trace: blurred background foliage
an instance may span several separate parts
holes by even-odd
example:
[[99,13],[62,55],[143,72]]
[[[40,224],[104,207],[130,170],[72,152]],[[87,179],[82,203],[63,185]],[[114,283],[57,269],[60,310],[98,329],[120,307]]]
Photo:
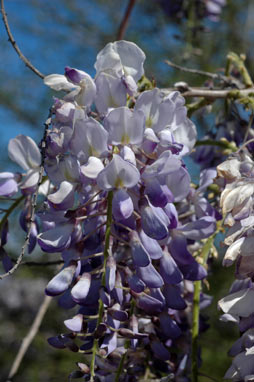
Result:
[[[137,0],[133,9],[124,38],[137,43],[146,54],[145,72],[148,78],[154,79],[159,86],[169,87],[178,81],[186,81],[189,85],[198,86],[204,82],[204,78],[175,70],[166,65],[164,61],[168,59],[183,66],[215,72],[224,68],[228,51],[247,54],[246,64],[250,74],[254,74],[254,52],[253,48],[254,26],[254,2],[250,0],[228,0],[215,21],[205,15],[205,0]],[[93,65],[98,52],[107,43],[116,39],[119,26],[128,3],[127,0],[23,0],[6,0],[6,10],[13,35],[26,57],[44,74],[63,73],[65,66],[75,67],[94,75]],[[0,171],[12,170],[14,166],[7,160],[7,146],[9,139],[19,134],[29,135],[39,142],[43,133],[43,123],[47,116],[53,94],[19,59],[8,41],[4,26],[1,24],[0,47],[1,51],[0,78],[1,157],[0,162]],[[2,281],[0,287],[1,320],[0,333],[0,380],[4,382],[23,337],[27,332],[43,299],[44,287],[55,272],[54,267],[47,268],[22,266],[15,275]],[[57,350],[49,347],[45,339],[64,331],[63,320],[71,316],[70,312],[64,311],[57,307],[57,302],[53,300],[36,338],[26,355],[14,382],[29,381],[27,382],[67,381],[67,376],[75,367],[74,362],[82,360],[82,356],[66,351]],[[221,380],[231,360],[225,354],[237,335],[233,328],[220,322],[217,307],[217,300],[225,295],[233,278],[233,269],[222,269],[220,258],[211,265],[209,280],[210,289],[204,292],[214,296],[212,305],[205,311],[210,327],[201,337],[200,342],[202,346],[202,362],[201,372],[218,381]],[[218,110],[215,103],[209,117],[203,114],[196,117],[199,131],[204,132],[207,125],[214,124]],[[11,237],[9,249],[14,259],[17,255],[24,236],[18,231]],[[47,261],[51,256],[43,254],[37,249],[32,259]],[[184,11],[172,12],[180,5],[185,7]],[[199,381],[209,381],[208,377],[202,376]],[[18,219],[17,213],[13,219],[13,225]]]

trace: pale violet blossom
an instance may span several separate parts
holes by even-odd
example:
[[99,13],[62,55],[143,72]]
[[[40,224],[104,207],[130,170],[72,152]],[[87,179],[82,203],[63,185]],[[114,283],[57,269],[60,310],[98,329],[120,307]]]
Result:
[[142,111],[138,110],[133,111],[126,107],[119,107],[109,112],[105,119],[105,125],[108,129],[109,135],[109,143],[115,145],[126,145],[131,144],[140,145],[143,140],[144,131],[145,127],[145,117]]
[[70,147],[72,154],[77,156],[81,164],[85,164],[90,156],[98,157],[102,157],[106,155],[108,151],[108,133],[102,125],[97,121],[91,117],[81,120],[76,121],[72,138],[70,142]]
[[135,43],[126,41],[119,41],[107,44],[101,52],[97,56],[95,65],[96,73],[95,84],[96,82],[97,91],[95,100],[96,108],[100,114],[106,114],[108,109],[127,105],[126,104],[127,94],[131,96],[136,95],[137,91],[137,81],[141,78],[144,73],[143,65],[145,58],[145,54]]
[[113,43],[108,43],[98,54],[96,60],[95,67],[97,76],[101,72],[111,72],[112,70],[116,71],[116,72],[119,77],[126,76],[131,76],[136,83],[140,79],[144,72],[143,64],[145,59],[145,54],[135,43],[127,41],[121,40],[123,41],[117,41]]
[[27,172],[23,178],[20,187],[23,192],[28,193],[33,192],[38,183],[39,179],[39,173],[41,161],[41,154],[39,149],[35,142],[31,138],[27,136],[22,135],[18,135],[17,137],[10,140],[8,147],[8,154],[11,160],[16,163]]
[[131,188],[135,186],[138,182],[140,178],[140,175],[138,170],[134,165],[129,162],[124,160],[120,155],[114,154],[112,159],[109,163],[99,174],[97,178],[97,183],[100,188],[104,190],[109,191],[114,189],[125,188]]
[[52,74],[45,77],[44,80],[44,84],[57,91],[63,90],[69,93],[65,98],[67,101],[71,101],[75,100],[79,105],[84,106],[89,106],[93,103],[96,93],[96,86],[93,80],[90,75],[85,72],[67,67],[65,70],[65,75],[56,74]]
[[[167,95],[157,88],[152,90],[144,91],[137,99],[135,106],[135,110],[142,110],[145,115],[147,128],[151,128],[159,137],[162,143],[162,147],[165,147],[166,130],[171,133],[170,137],[172,142],[181,143],[183,147],[182,155],[189,153],[193,148],[197,138],[197,134],[195,126],[187,116],[187,110],[184,104],[184,100],[179,92],[174,92]],[[161,133],[164,129],[164,134],[160,136],[159,133]]]

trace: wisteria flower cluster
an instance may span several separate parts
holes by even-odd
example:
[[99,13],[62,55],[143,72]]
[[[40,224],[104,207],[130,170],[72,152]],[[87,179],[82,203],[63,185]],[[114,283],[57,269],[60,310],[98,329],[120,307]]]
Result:
[[[64,322],[68,332],[48,339],[53,347],[84,353],[84,363],[78,363],[79,369],[72,373],[72,377],[103,381],[134,381],[143,376],[148,367],[156,376],[171,374],[181,381],[188,366],[190,309],[193,297],[193,281],[205,278],[208,271],[194,258],[200,247],[200,240],[207,238],[214,233],[218,216],[205,197],[206,188],[212,183],[216,173],[215,169],[202,170],[198,187],[191,186],[190,176],[182,158],[191,152],[196,140],[196,128],[187,116],[184,99],[178,92],[166,93],[157,88],[139,92],[139,81],[144,74],[145,53],[132,42],[120,41],[108,44],[97,56],[95,78],[80,70],[66,67],[64,75],[51,74],[45,78],[45,84],[57,91],[65,92],[62,98],[56,98],[52,107],[52,127],[47,137],[44,162],[45,176],[39,191],[45,198],[42,209],[37,210],[30,237],[29,252],[38,243],[42,251],[49,253],[60,253],[65,264],[47,285],[46,294],[59,297],[59,305],[66,309],[76,307],[76,314]],[[9,157],[27,173],[0,173],[0,195],[12,198],[20,189],[26,201],[20,217],[21,227],[26,231],[29,219],[31,195],[36,189],[42,160],[40,150],[31,138],[20,135],[9,142]],[[248,198],[252,197],[253,187],[250,183],[241,185]],[[2,231],[2,252],[7,239],[8,225]],[[3,262],[7,271],[12,265],[4,251]],[[204,307],[210,300],[207,296],[201,295]],[[244,200],[239,198],[238,216]]]
[[241,336],[234,344],[229,351],[229,355],[234,357],[232,364],[226,373],[224,378],[231,379],[235,381],[250,381],[254,379],[254,339],[253,334],[254,318],[253,297],[254,299],[253,278],[254,273],[253,250],[254,237],[253,230],[253,205],[254,189],[253,187],[254,163],[247,150],[248,149],[244,149],[221,164],[217,167],[219,180],[218,181],[224,188],[221,197],[221,205],[224,218],[224,223],[228,228],[224,242],[228,247],[223,260],[224,266],[230,266],[236,261],[236,270],[235,274],[236,278],[231,287],[228,295],[219,301],[219,307],[225,312],[220,319],[238,324]]

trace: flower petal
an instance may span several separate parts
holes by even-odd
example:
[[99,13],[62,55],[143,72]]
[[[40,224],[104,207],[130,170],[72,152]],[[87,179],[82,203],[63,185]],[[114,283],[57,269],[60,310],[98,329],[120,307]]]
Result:
[[253,303],[254,295],[254,290],[250,288],[246,288],[248,289],[242,289],[235,293],[230,294],[222,299],[218,302],[219,307],[223,310],[224,313],[227,313],[232,315],[236,315],[242,317],[247,317],[253,313],[254,313],[254,307]]
[[71,236],[73,229],[74,228],[72,224],[63,224],[42,233],[38,235],[38,243],[43,251],[50,253],[60,252],[62,251],[70,245],[71,240]]
[[99,158],[91,156],[88,159],[87,163],[81,166],[80,169],[82,175],[89,179],[96,179],[98,175],[104,168],[104,166],[102,162]]
[[72,262],[68,266],[64,268],[55,276],[53,278],[48,284],[45,291],[47,295],[51,296],[55,296],[60,294],[67,290],[71,284],[77,267],[76,262]]
[[80,332],[82,331],[83,323],[83,316],[82,314],[78,314],[71,319],[65,320],[64,323],[67,328],[73,332]]
[[106,71],[115,70],[121,78],[123,74],[132,76],[136,82],[139,80],[144,73],[143,65],[145,58],[145,54],[135,43],[127,41],[121,40],[113,43],[109,43],[98,53],[95,65],[95,67],[97,74],[102,71],[104,72]]
[[139,239],[138,235],[134,230],[131,242],[131,248],[133,260],[134,264],[138,267],[145,267],[151,263],[150,257],[148,253],[145,249],[140,240]]
[[118,221],[128,219],[132,214],[134,210],[134,208],[132,200],[128,193],[125,190],[121,189],[114,192],[112,204],[112,210],[114,218]]
[[15,174],[8,172],[2,172],[4,173],[0,173],[0,196],[10,197],[14,195],[18,192],[18,186],[17,182],[15,178]]
[[117,74],[112,75],[112,73],[101,72],[97,77],[95,81],[97,89],[97,95],[96,93],[95,104],[97,109],[100,114],[106,114],[109,108],[124,106],[126,105],[127,91],[121,78],[117,77]]
[[164,250],[163,255],[163,256],[160,260],[160,273],[165,283],[176,284],[180,283],[183,279],[183,276],[177,265],[172,257],[169,253]]
[[109,143],[116,145],[134,144],[138,145],[142,144],[145,125],[145,119],[144,115],[142,111],[133,111],[126,107],[119,107],[109,112],[105,119],[105,125],[109,133]]
[[68,91],[70,91],[77,87],[73,84],[74,83],[69,82],[67,78],[63,75],[57,74],[53,74],[46,76],[44,79],[44,84],[57,91],[63,90]]
[[163,252],[161,247],[157,241],[146,235],[146,234],[142,229],[140,232],[140,238],[143,245],[151,258],[155,260],[159,259],[163,256]]
[[34,141],[30,137],[22,135],[18,135],[17,137],[10,140],[8,146],[8,154],[11,160],[15,162],[25,170],[34,169],[39,167],[41,163],[41,154],[39,149]]
[[82,303],[86,298],[89,292],[90,287],[91,283],[91,277],[90,273],[86,273],[86,272],[82,274],[82,275],[71,291],[71,295],[74,301],[78,303]]
[[108,139],[108,133],[100,123],[94,119],[92,117],[76,121],[74,128],[74,132],[72,138],[70,142],[70,148],[72,153],[80,160],[81,164],[85,164],[90,156],[99,157],[103,156],[107,153],[108,149],[107,145]]
[[74,186],[70,183],[66,181],[62,181],[60,185],[58,190],[54,193],[48,196],[48,200],[51,206],[56,209],[59,210],[64,210],[68,209],[72,207],[74,202]]
[[166,183],[168,187],[171,191],[175,198],[173,201],[178,202],[182,200],[189,194],[190,190],[190,176],[186,169],[184,167],[180,167],[177,171],[171,173],[167,176]]
[[164,283],[163,279],[162,278],[151,263],[147,266],[143,267],[137,267],[137,274],[140,279],[145,283],[147,287],[154,288],[160,288]]
[[134,187],[138,182],[140,178],[140,174],[136,167],[127,161],[123,160],[120,155],[114,154],[113,158],[110,162],[105,168],[105,169],[101,171],[97,178],[97,183],[100,188],[106,191],[109,191],[115,188],[124,188],[122,187],[130,188]]
[[142,228],[146,235],[153,239],[157,240],[161,240],[167,237],[168,233],[167,225],[165,223],[157,212],[156,208],[151,206],[145,198],[143,198],[140,202],[141,222]]

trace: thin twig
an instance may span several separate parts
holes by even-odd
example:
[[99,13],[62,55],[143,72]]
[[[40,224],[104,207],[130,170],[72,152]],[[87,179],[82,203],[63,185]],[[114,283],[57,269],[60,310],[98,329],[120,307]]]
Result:
[[119,242],[128,246],[131,247],[131,244],[118,236],[118,235],[113,232],[111,233],[112,237],[116,238]]
[[100,229],[107,224],[105,223],[107,222],[104,222],[102,223],[93,230],[87,234],[87,235],[82,238],[81,242],[84,242],[94,234]]
[[206,71],[195,69],[187,68],[174,63],[172,61],[166,60],[164,62],[171,67],[181,71],[198,75],[204,76],[209,78],[221,80],[226,83],[230,83],[230,78],[220,74],[208,72]]
[[0,275],[0,280],[14,273],[17,269],[22,261],[23,258],[27,247],[29,243],[31,233],[32,229],[32,223],[34,222],[36,203],[37,205],[37,199],[40,185],[41,185],[43,178],[44,168],[44,164],[46,153],[46,140],[49,132],[49,128],[51,123],[51,119],[53,111],[54,110],[50,109],[50,112],[47,120],[44,125],[44,135],[40,145],[41,151],[41,163],[39,171],[39,177],[36,189],[32,196],[31,207],[31,214],[30,219],[28,225],[28,229],[26,237],[19,256],[18,257],[15,264],[9,271],[4,274]]
[[77,216],[76,220],[79,221],[90,219],[94,219],[93,218],[106,215],[106,213],[103,213],[99,212],[97,213],[96,213],[89,215],[78,217]]
[[[91,204],[89,203],[92,203],[93,199],[97,197],[102,191],[100,190],[97,192],[86,201],[82,206],[83,207],[85,207]],[[93,202],[97,202],[101,200],[101,199],[100,200],[96,200]]]
[[129,2],[126,9],[122,20],[119,27],[117,34],[116,40],[122,40],[124,37],[129,20],[130,16],[135,4],[136,0],[129,0]]
[[254,138],[251,139],[247,141],[239,147],[239,149],[235,152],[238,153],[244,148],[249,145],[249,144],[254,142]]
[[250,117],[250,118],[245,134],[243,142],[244,145],[247,140],[250,130],[252,126],[254,117],[254,114],[253,111]]
[[47,266],[60,265],[64,263],[64,260],[55,260],[57,261],[40,262],[29,261],[21,262],[20,266],[21,265],[30,266]]
[[36,315],[31,327],[29,331],[22,341],[22,343],[17,354],[13,363],[6,382],[11,382],[11,380],[17,372],[22,361],[29,347],[32,342],[38,331],[42,321],[46,313],[50,303],[52,299],[53,298],[49,296],[45,296],[43,301]]
[[113,220],[113,222],[114,224],[119,226],[125,229],[130,232],[133,232],[134,230],[127,226],[117,221]]
[[32,64],[24,55],[17,44],[11,32],[10,27],[8,21],[7,15],[5,11],[4,0],[1,0],[1,9],[2,17],[8,36],[9,40],[13,47],[16,52],[20,58],[25,64],[28,68],[32,70],[36,75],[43,79],[45,76],[33,65]]
[[[188,86],[187,90],[182,92],[181,95],[185,97],[202,97],[209,98],[215,100],[218,98],[222,99],[226,98],[230,98],[235,99],[243,97],[254,96],[254,87],[245,89],[240,89],[234,90],[230,89],[226,90],[217,89],[197,88]],[[167,93],[179,90],[179,88],[175,87],[173,88],[165,88],[161,90],[166,93]]]

